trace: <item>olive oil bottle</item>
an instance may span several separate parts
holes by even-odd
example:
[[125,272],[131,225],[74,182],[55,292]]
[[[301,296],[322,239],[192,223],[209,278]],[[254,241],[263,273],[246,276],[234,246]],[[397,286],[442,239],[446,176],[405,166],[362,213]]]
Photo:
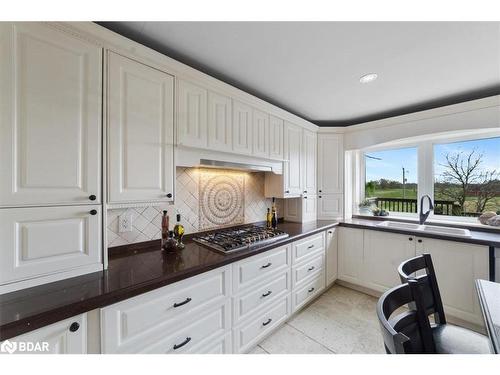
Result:
[[272,215],[270,209],[271,208],[267,208],[266,222],[266,226],[269,230],[272,226]]
[[175,238],[177,241],[177,247],[178,249],[182,249],[186,246],[182,243],[182,238],[184,235],[184,227],[181,223],[181,215],[177,213],[177,222],[173,229],[174,234]]

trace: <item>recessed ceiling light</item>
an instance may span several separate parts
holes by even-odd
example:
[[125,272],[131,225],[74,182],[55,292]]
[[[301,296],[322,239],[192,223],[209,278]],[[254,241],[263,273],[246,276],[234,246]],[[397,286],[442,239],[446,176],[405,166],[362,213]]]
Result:
[[368,83],[372,82],[378,78],[378,75],[375,73],[370,73],[365,75],[364,75],[359,79],[360,83]]

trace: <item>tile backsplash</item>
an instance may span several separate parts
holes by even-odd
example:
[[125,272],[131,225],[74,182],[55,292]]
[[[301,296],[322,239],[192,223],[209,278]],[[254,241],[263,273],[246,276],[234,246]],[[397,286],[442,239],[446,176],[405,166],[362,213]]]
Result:
[[[264,198],[264,182],[265,176],[263,172],[251,173],[225,170],[186,168],[176,168],[176,195],[174,204],[168,204],[151,206],[108,209],[107,214],[107,243],[110,247],[151,240],[160,238],[161,230],[161,219],[162,211],[166,209],[170,217],[170,227],[174,226],[176,213],[181,214],[181,221],[185,228],[187,234],[231,224],[250,223],[265,220],[267,207],[271,207],[271,199]],[[119,216],[128,212],[132,217],[132,231],[120,233],[118,229]],[[283,203],[281,199],[276,200],[279,217],[283,217]]]

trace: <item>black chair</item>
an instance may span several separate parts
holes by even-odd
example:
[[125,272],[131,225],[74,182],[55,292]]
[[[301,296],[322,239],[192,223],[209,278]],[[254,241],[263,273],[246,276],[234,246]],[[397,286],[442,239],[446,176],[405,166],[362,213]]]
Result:
[[404,309],[393,317],[395,311],[399,309],[415,302],[420,303],[414,300],[410,285],[418,282],[414,280],[409,280],[409,282],[395,287],[389,290],[382,295],[378,301],[377,306],[377,313],[382,333],[385,349],[388,354],[418,354],[431,352],[433,345],[432,335],[428,320],[424,315],[413,309],[408,310]]
[[408,284],[413,301],[408,305],[410,309],[415,310],[421,316],[428,321],[430,315],[434,315],[434,324],[429,324],[432,333],[431,337],[432,343],[427,345],[426,349],[436,353],[447,354],[491,354],[488,337],[467,329],[453,325],[447,324],[441,297],[432,261],[430,254],[423,254],[423,255],[410,259],[404,262],[397,268],[402,282]]

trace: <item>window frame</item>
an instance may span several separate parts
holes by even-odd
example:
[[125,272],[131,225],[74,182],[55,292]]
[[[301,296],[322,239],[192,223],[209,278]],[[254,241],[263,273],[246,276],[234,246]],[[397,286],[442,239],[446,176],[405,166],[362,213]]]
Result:
[[[492,138],[500,138],[500,130],[494,130],[488,129],[484,131],[443,133],[431,136],[406,139],[379,145],[371,146],[357,151],[359,154],[357,166],[357,173],[353,173],[353,177],[360,179],[352,185],[359,187],[352,195],[357,198],[352,202],[352,213],[361,216],[370,216],[359,213],[358,205],[365,197],[366,168],[365,161],[365,154],[380,151],[387,151],[404,148],[417,148],[417,213],[391,212],[390,217],[409,219],[418,219],[418,213],[420,210],[420,198],[424,195],[429,195],[434,202],[434,182],[435,176],[434,159],[434,146],[437,144],[443,144],[470,141]],[[476,217],[466,217],[446,215],[436,215],[432,210],[428,220],[432,221],[451,222],[466,224],[471,224],[478,223]]]

